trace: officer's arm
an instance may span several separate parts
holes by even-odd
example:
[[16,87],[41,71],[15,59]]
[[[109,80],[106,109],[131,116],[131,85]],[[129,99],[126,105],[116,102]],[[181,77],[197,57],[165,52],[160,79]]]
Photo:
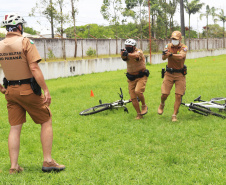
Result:
[[166,52],[166,54],[164,55],[162,55],[162,60],[166,60],[171,54],[170,52]]
[[171,57],[174,59],[176,59],[174,60],[180,62],[184,60],[185,60],[188,48],[186,47],[188,46],[182,46],[182,50],[177,54],[173,54]]
[[31,62],[29,66],[32,74],[36,80],[37,82],[43,90],[45,95],[45,101],[49,106],[51,102],[51,97],[47,86],[45,82],[43,74],[37,62],[33,62],[32,64]]
[[179,62],[185,59],[186,58],[186,54],[182,54],[184,53],[180,54],[172,54],[171,58],[172,57],[174,59],[176,59],[174,60]]
[[47,86],[45,82],[43,74],[37,62],[34,62],[29,65],[29,66],[32,74],[36,80],[37,82],[44,91],[49,89],[47,87]]
[[134,59],[138,59],[140,57],[140,53],[139,52],[136,52],[132,53],[128,53],[129,58]]

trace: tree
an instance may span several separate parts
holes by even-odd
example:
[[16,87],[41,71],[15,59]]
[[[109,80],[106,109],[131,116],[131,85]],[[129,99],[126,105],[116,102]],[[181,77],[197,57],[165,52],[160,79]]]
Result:
[[122,1],[120,0],[103,0],[103,3],[101,7],[101,11],[100,11],[104,19],[109,21],[110,23],[114,25],[115,29],[116,44],[116,54],[118,54],[118,46],[117,42],[118,32],[118,26],[121,19],[120,19],[122,12],[123,8],[122,7]]
[[56,17],[57,13],[56,8],[55,10],[54,4],[52,0],[38,0],[40,1],[36,2],[36,6],[32,8],[31,13],[30,12],[29,16],[34,16],[35,18],[35,13],[37,13],[37,11],[42,15],[44,15],[50,23],[51,25],[51,30],[52,38],[54,38],[54,21]]
[[73,21],[73,23],[74,37],[75,35],[74,39],[75,37],[75,50],[74,55],[75,59],[77,55],[77,43],[76,30],[76,26],[75,22],[76,18],[75,20],[76,15],[78,12],[78,11],[75,7],[75,1],[79,1],[77,0],[71,0],[72,13],[71,11],[72,15]]
[[187,14],[188,12],[189,18],[189,51],[190,49],[190,28],[191,30],[190,24],[190,20],[191,14],[196,14],[201,9],[204,4],[205,3],[199,3],[200,0],[192,0],[189,4],[188,0],[185,0],[185,7]]
[[161,6],[159,4],[158,0],[152,0],[152,1],[150,0],[150,6],[151,22],[152,26],[151,27],[152,37],[156,38],[157,24],[156,25],[157,21],[157,18],[161,11]]
[[67,59],[66,58],[65,45],[63,38],[64,29],[63,28],[64,23],[66,23],[68,19],[69,15],[67,14],[63,14],[63,7],[65,6],[64,1],[65,0],[57,0],[57,5],[58,3],[59,7],[60,10],[58,14],[57,12],[56,21],[57,19],[60,24],[60,29],[59,29],[61,36],[62,44],[63,58]]
[[[126,7],[124,11],[124,16],[128,16],[132,17],[137,25],[139,25],[139,34],[135,37],[140,36],[137,38],[140,38],[142,42],[143,36],[143,28],[147,21],[146,22],[146,18],[148,14],[147,7],[148,7],[147,0],[126,0],[125,3],[126,3]],[[142,50],[142,43],[141,41],[141,47],[140,47]]]
[[181,30],[182,36],[186,37],[185,36],[185,30],[184,15],[184,5],[183,0],[180,0],[180,11],[181,25]]
[[207,44],[207,51],[208,49],[208,28],[209,30],[208,25],[208,20],[209,16],[213,16],[212,17],[214,21],[214,18],[216,15],[215,11],[218,10],[214,7],[210,8],[208,4],[206,7],[206,12],[202,14],[200,14],[200,18],[201,20],[203,16],[205,16],[207,20],[206,32]]
[[224,11],[222,8],[221,11],[218,15],[217,13],[217,17],[220,19],[218,20],[223,22],[223,46],[225,49],[225,38],[224,40],[225,34],[225,29],[226,15],[224,15]]
[[40,33],[38,32],[32,28],[28,27],[24,27],[24,32],[28,33],[32,35],[35,35]]
[[172,29],[174,25],[173,24],[173,17],[176,11],[177,6],[178,2],[178,0],[170,0],[169,3],[168,10],[167,11],[170,16],[170,33],[172,33]]

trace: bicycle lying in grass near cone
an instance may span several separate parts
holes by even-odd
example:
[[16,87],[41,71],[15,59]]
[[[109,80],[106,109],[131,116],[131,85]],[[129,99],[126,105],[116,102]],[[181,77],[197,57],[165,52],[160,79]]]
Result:
[[124,108],[124,111],[128,113],[128,109],[126,108],[126,104],[132,102],[131,99],[127,100],[123,100],[123,95],[121,87],[120,90],[121,94],[118,93],[120,98],[120,100],[114,101],[116,102],[102,104],[102,102],[103,101],[99,100],[100,105],[95,106],[82,111],[82,112],[78,113],[81,115],[85,115],[84,116],[93,114],[104,111],[109,109],[113,109]]
[[220,111],[218,112],[224,113],[222,112],[226,113],[226,98],[213,98],[209,101],[207,101],[201,100],[201,96],[200,96],[193,101],[195,101],[198,103],[191,103],[185,104],[187,103],[181,103],[181,104],[186,106],[187,108],[188,106],[188,110],[193,111],[195,113],[197,113],[205,116],[212,115],[223,118],[224,120],[226,117],[226,116],[219,113],[217,113],[210,109],[217,109]]

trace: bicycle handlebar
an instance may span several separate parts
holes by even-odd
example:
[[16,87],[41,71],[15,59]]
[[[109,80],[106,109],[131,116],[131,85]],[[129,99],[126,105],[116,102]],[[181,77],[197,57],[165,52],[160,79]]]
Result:
[[121,88],[120,86],[120,90],[121,94],[118,93],[122,101],[123,97],[123,93]]

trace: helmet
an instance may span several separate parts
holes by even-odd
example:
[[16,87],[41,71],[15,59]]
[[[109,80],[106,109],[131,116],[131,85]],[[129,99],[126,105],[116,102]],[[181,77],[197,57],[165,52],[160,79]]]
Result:
[[24,19],[22,18],[24,17],[22,17],[16,13],[8,13],[10,14],[6,14],[3,19],[2,24],[3,28],[5,26],[15,26],[19,24],[23,24],[26,23]]
[[125,45],[137,46],[136,45],[136,41],[133,39],[128,39],[125,41]]

